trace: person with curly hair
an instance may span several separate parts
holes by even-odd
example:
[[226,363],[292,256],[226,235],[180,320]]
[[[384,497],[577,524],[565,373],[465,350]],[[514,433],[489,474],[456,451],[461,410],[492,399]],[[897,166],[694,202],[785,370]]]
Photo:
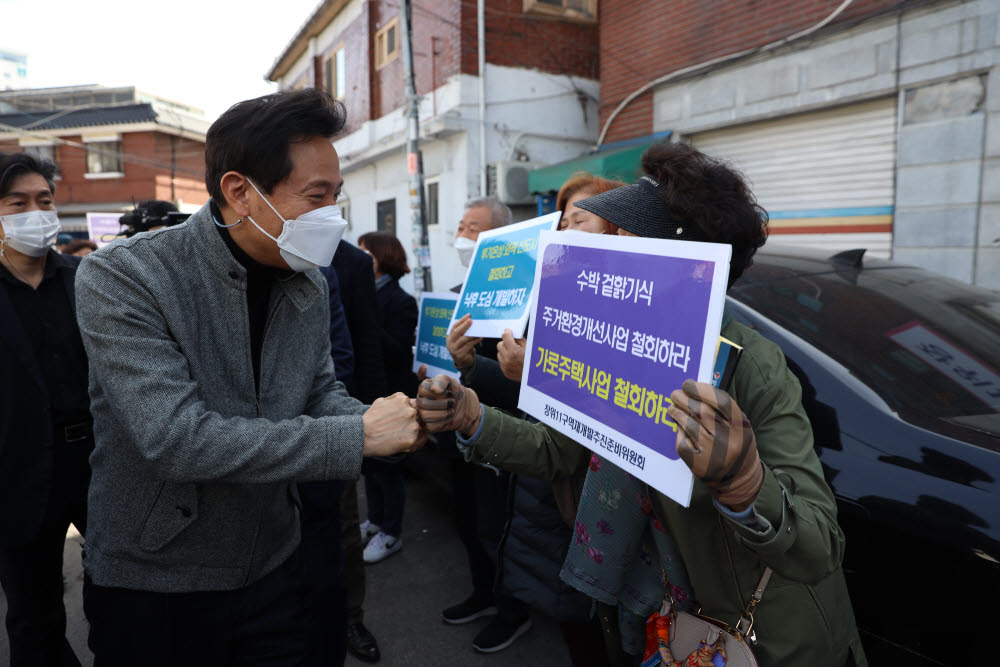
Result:
[[[670,416],[678,424],[675,446],[696,479],[687,509],[556,431],[480,404],[476,392],[443,375],[423,381],[418,392],[418,411],[429,430],[455,429],[465,456],[517,473],[556,480],[585,472],[574,524],[576,533],[559,578],[596,600],[609,658],[614,665],[637,665],[645,644],[645,621],[669,591],[677,607],[733,623],[739,618],[767,567],[774,573],[754,617],[755,653],[761,665],[866,665],[841,566],[846,541],[836,519],[836,504],[813,447],[812,429],[801,404],[801,389],[778,346],[725,315],[721,334],[744,349],[728,391],[688,379],[671,394]],[[621,235],[729,244],[732,248],[730,286],[740,277],[766,239],[767,217],[742,176],[729,166],[686,145],[673,143],[652,146],[642,158],[643,175],[636,183],[577,202],[578,206],[619,226]]]

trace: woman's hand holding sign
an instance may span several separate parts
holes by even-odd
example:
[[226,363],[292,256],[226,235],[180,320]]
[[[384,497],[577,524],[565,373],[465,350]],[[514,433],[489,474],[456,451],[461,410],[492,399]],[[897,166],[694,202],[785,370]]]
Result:
[[456,368],[460,370],[472,366],[474,362],[475,346],[483,339],[464,335],[472,325],[471,315],[467,314],[456,322],[447,335],[446,346]]
[[453,377],[443,374],[431,379],[425,379],[419,386],[416,404],[420,420],[428,430],[433,433],[450,430],[455,430],[466,436],[470,436],[477,430],[482,414],[479,400],[475,391],[462,385]]
[[667,410],[678,426],[676,444],[677,452],[695,476],[705,482],[719,502],[737,511],[745,510],[755,499],[763,483],[763,470],[751,425],[739,407],[727,393],[709,384],[686,380],[680,389],[674,391],[670,397],[673,405]]
[[513,339],[512,330],[508,328],[504,332],[501,340],[497,345],[497,358],[503,374],[508,380],[521,382],[526,346],[526,339]]

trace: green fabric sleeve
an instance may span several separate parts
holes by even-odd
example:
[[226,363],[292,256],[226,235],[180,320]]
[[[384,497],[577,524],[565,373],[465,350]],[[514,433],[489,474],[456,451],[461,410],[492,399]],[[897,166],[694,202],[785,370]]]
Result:
[[736,520],[720,513],[744,545],[756,552],[763,561],[788,578],[814,584],[841,565],[845,541],[836,519],[836,505],[832,492],[824,479],[821,466],[814,450],[811,426],[801,404],[801,387],[784,362],[783,356],[776,346],[768,344],[759,354],[744,354],[734,387],[733,397],[750,420],[765,473],[763,485],[754,503],[755,512],[771,524],[766,531],[759,532]]
[[513,473],[551,480],[572,475],[590,459],[590,452],[581,445],[544,424],[529,422],[492,407],[485,407],[482,433],[473,445],[472,460],[489,464]]

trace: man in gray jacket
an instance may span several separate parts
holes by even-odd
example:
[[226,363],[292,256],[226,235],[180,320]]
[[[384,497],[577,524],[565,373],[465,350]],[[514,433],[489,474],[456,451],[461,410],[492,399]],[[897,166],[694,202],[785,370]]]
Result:
[[78,320],[90,361],[90,393],[95,435],[85,557],[85,609],[91,625],[89,643],[99,665],[298,664],[304,656],[303,583],[300,573],[296,481],[357,478],[363,455],[382,456],[418,448],[427,439],[410,401],[401,394],[376,400],[370,408],[349,397],[335,377],[330,351],[327,285],[315,266],[329,264],[345,225],[335,204],[343,182],[331,138],[345,127],[344,107],[319,90],[282,92],[234,105],[210,127],[206,142],[206,182],[212,200],[183,225],[138,235],[95,252],[82,263],[77,276]]

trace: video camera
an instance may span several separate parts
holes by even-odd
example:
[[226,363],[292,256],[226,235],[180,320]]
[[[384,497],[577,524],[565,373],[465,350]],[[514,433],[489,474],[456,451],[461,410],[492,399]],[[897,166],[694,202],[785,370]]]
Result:
[[191,214],[179,212],[176,206],[169,202],[158,200],[145,200],[136,205],[134,209],[126,213],[119,218],[119,222],[122,227],[122,232],[125,237],[130,237],[137,233],[151,230],[151,229],[176,225],[185,222]]

